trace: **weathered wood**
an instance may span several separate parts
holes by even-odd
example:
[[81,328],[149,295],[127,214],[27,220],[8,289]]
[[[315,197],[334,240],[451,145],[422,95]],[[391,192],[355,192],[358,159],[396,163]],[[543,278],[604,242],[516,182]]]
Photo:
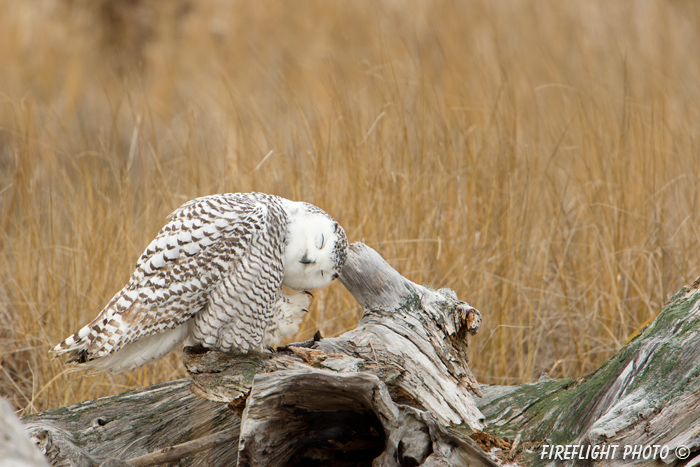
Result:
[[24,427],[13,411],[10,406],[4,399],[0,398],[0,467],[32,467],[47,466],[48,464],[37,448],[31,441]]
[[[78,465],[95,465],[107,460],[151,459],[163,459],[168,446],[186,443],[170,451],[172,458],[223,430],[229,435],[242,423],[239,441],[215,447],[223,453],[214,460],[232,465],[287,465],[312,460],[356,458],[354,465],[364,465],[376,458],[376,465],[448,465],[461,459],[477,465],[493,465],[470,439],[462,440],[442,427],[446,422],[478,429],[483,419],[468,389],[479,390],[466,364],[467,336],[477,331],[481,320],[478,311],[461,301],[448,289],[433,291],[406,280],[369,247],[353,243],[340,280],[367,309],[355,331],[333,339],[317,339],[309,343],[310,348],[291,347],[279,354],[234,355],[186,348],[182,358],[192,378],[191,391],[210,401],[193,402],[191,395],[183,396],[184,387],[163,385],[148,391],[109,399],[109,417],[85,430],[100,401],[64,410],[63,417],[76,419],[76,425],[57,423],[61,415],[54,411],[25,420],[37,438],[44,437],[44,452],[54,453],[53,460]],[[226,410],[226,423],[213,424],[210,430],[193,430],[191,425],[200,426],[212,423],[212,406]],[[149,430],[164,430],[169,436],[154,437],[127,427],[142,424]],[[146,408],[128,397],[145,401],[151,397],[159,399],[158,405]],[[204,452],[188,460],[188,464],[201,465]],[[104,427],[126,431],[119,440],[117,433],[105,431]],[[147,423],[139,414],[151,418]]]
[[404,278],[385,261],[376,251],[361,243],[352,243],[350,247],[346,262],[340,274],[340,281],[366,311],[373,309],[391,311],[399,309],[407,299],[423,288]]
[[[222,432],[236,439],[186,458],[187,465],[300,465],[325,462],[349,465],[493,465],[471,439],[503,449],[502,459],[545,465],[563,465],[560,461],[539,458],[541,444],[667,445],[671,452],[662,462],[677,462],[675,446],[686,445],[695,457],[700,451],[700,328],[700,280],[671,299],[655,321],[596,371],[581,378],[541,381],[514,387],[482,386],[482,397],[474,399],[468,390],[480,391],[467,366],[466,350],[468,334],[477,330],[481,315],[447,289],[433,291],[404,279],[368,247],[355,243],[340,279],[366,309],[357,328],[338,337],[307,342],[304,347],[290,347],[280,353],[239,356],[189,350],[183,356],[192,377],[191,390],[211,401],[190,394],[190,380],[170,383],[24,418],[35,439],[57,465],[96,465],[108,459],[115,465],[166,447],[199,440],[200,444]],[[605,465],[629,465],[633,460],[608,460]],[[661,460],[637,459],[635,463],[663,465]],[[483,433],[472,433],[484,425]]]
[[240,432],[239,427],[234,427],[190,441],[177,445],[164,448],[139,457],[129,459],[128,464],[134,467],[147,467],[159,465],[169,462],[177,461],[184,458],[190,457],[194,454],[214,447],[221,444],[233,444],[237,442]]
[[[54,466],[97,466],[110,459],[128,460],[160,449],[190,441],[225,430],[239,428],[240,418],[225,405],[203,399],[193,394],[190,389],[191,380],[179,380],[75,405],[25,417],[23,421],[33,439]],[[188,466],[230,466],[230,459],[237,459],[237,442],[226,444],[221,444],[188,458]]]
[[[473,443],[455,443],[429,413],[394,403],[384,383],[374,375],[355,372],[340,372],[308,368],[264,374],[257,378],[246,407],[241,425],[239,466],[330,465],[364,465],[387,466],[410,465],[466,465],[485,466],[493,464]],[[457,464],[452,463],[457,459],[465,460]]]
[[459,300],[451,289],[430,290],[405,279],[389,265],[372,249],[361,243],[354,243],[350,249],[352,264],[341,271],[340,280],[365,309],[357,328],[339,337],[321,340],[313,347],[328,353],[337,353],[352,356],[381,365],[388,365],[399,369],[399,375],[388,383],[402,393],[410,395],[416,405],[430,412],[445,424],[465,424],[474,430],[483,427],[483,416],[476,407],[470,389],[479,395],[479,387],[469,368],[467,358],[468,335],[477,332],[481,322],[481,316],[478,310]]
[[[653,323],[643,330],[597,370],[580,378],[557,380],[547,379],[514,387],[483,387],[484,397],[477,401],[486,418],[486,431],[495,436],[511,439],[521,435],[521,441],[553,445],[620,445],[617,459],[608,461],[605,465],[662,465],[678,461],[676,447],[687,446],[691,460],[700,461],[700,347],[700,279],[689,288],[684,288],[670,300]],[[663,459],[622,459],[623,446],[667,446],[670,453]],[[551,464],[553,459],[541,459],[541,453],[536,453],[527,459],[536,464]]]

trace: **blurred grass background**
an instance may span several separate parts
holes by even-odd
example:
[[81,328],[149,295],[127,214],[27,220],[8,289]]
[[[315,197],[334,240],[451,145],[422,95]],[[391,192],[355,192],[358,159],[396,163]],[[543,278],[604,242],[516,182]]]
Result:
[[[48,349],[94,317],[129,277],[138,257],[163,224],[167,215],[188,199],[212,193],[262,191],[317,204],[342,222],[351,241],[363,241],[380,252],[400,273],[417,282],[454,289],[460,297],[482,311],[485,323],[470,348],[473,371],[482,383],[515,384],[537,379],[543,371],[553,377],[576,376],[594,370],[660,309],[667,298],[699,274],[698,191],[700,164],[700,3],[680,1],[609,2],[603,1],[312,1],[298,2],[95,0],[0,0],[0,277],[0,393],[25,414],[185,376],[177,354],[130,374],[81,377],[48,358]],[[354,327],[362,310],[338,282],[319,292],[297,339],[309,339],[317,329],[331,337]]]

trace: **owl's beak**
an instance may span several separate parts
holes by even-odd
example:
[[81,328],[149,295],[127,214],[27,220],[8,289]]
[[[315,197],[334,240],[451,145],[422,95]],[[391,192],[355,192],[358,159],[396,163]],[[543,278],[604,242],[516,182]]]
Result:
[[305,252],[302,258],[299,262],[302,264],[313,264],[316,262],[310,259],[309,259],[306,253]]

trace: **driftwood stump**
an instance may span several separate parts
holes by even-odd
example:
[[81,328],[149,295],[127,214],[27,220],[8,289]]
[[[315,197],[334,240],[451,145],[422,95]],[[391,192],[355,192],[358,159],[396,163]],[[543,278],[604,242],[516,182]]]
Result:
[[335,338],[314,340],[280,349],[277,353],[237,355],[187,348],[182,357],[192,379],[160,385],[25,418],[30,433],[53,462],[60,465],[98,465],[108,461],[113,465],[155,465],[187,456],[187,465],[387,465],[494,465],[491,461],[465,433],[483,428],[484,417],[477,407],[471,392],[480,394],[478,384],[470,372],[466,360],[467,337],[478,330],[481,318],[478,311],[458,299],[450,289],[433,291],[405,279],[368,246],[353,243],[339,279],[365,309],[357,329]]
[[[466,359],[467,336],[478,329],[481,315],[446,289],[432,291],[404,279],[367,246],[354,244],[340,279],[365,309],[357,329],[335,338],[313,340],[269,354],[237,356],[186,349],[183,357],[192,379],[172,382],[26,417],[23,421],[37,443],[55,465],[154,465],[177,462],[181,465],[409,465],[495,465],[474,441],[487,450],[496,447],[502,460],[538,465],[588,465],[594,461],[562,460],[542,455],[544,445],[619,446],[616,456],[594,465],[699,465],[700,455],[700,280],[672,297],[655,321],[595,371],[581,378],[547,379],[519,386],[478,386],[469,370]],[[667,446],[664,458],[622,458],[624,445]]]

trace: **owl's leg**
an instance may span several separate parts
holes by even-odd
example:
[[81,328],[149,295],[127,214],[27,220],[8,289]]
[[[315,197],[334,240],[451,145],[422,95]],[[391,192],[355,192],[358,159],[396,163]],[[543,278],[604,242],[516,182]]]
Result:
[[305,315],[308,311],[308,307],[314,295],[307,291],[303,291],[288,295],[282,294],[274,306],[273,312],[274,314],[273,321],[266,331],[263,341],[264,345],[274,348],[285,339],[296,334]]

